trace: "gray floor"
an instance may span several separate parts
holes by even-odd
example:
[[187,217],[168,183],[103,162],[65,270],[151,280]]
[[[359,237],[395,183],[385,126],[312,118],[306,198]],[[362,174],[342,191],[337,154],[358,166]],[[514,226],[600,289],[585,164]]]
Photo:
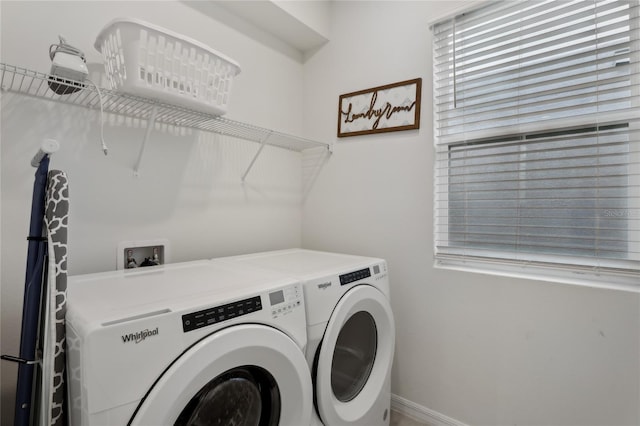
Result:
[[397,412],[398,411],[391,410],[390,422],[390,426],[421,426],[425,425],[425,424]]

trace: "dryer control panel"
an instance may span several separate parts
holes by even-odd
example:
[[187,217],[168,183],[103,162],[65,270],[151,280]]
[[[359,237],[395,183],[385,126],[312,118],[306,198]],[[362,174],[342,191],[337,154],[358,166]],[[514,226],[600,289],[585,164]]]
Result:
[[260,296],[256,296],[251,298],[245,299],[235,302],[226,304],[187,314],[182,315],[183,331],[188,332],[210,325],[258,311],[262,309],[262,305]]
[[359,280],[371,277],[370,268],[366,268],[360,270],[340,275],[339,277],[341,285],[346,285]]
[[271,312],[273,319],[289,313],[295,309],[301,307],[302,303],[302,292],[299,284],[298,284],[275,291],[269,293],[269,300],[271,307]]

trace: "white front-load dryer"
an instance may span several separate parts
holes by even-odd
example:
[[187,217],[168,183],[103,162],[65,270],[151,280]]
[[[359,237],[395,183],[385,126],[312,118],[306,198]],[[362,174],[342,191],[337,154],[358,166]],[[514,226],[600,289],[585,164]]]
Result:
[[215,259],[219,262],[236,263],[242,270],[251,267],[287,274],[302,281],[306,308],[308,344],[306,354],[314,385],[314,418],[312,424],[323,424],[327,426],[357,425],[370,426],[385,426],[389,424],[390,406],[390,376],[395,344],[395,327],[389,299],[389,282],[386,262],[381,259],[298,249],[292,249]]
[[281,425],[298,426],[310,423],[312,410],[312,383],[304,352],[306,344],[305,311],[301,284],[296,279],[287,279],[264,272],[256,273],[206,261],[187,263],[69,277],[66,328],[67,332],[70,420],[72,425],[92,426],[97,425]]

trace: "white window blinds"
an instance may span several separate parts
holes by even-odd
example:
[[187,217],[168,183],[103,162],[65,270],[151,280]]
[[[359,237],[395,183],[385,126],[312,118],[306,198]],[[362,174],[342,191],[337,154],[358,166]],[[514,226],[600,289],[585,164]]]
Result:
[[436,162],[436,200],[435,234],[436,256],[439,263],[508,265],[545,268],[572,274],[588,272],[596,280],[609,279],[640,286],[640,3],[636,1],[556,0],[550,1],[496,2],[435,25],[433,31]]

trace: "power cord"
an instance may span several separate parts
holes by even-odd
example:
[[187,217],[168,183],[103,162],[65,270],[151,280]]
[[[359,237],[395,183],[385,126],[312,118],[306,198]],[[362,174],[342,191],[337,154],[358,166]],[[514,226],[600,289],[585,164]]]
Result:
[[92,84],[96,90],[98,94],[100,102],[101,121],[100,134],[101,143],[103,152],[105,156],[108,154],[108,149],[104,139],[104,106],[103,108],[104,102],[103,97],[100,88],[91,80],[86,78],[86,81]]

